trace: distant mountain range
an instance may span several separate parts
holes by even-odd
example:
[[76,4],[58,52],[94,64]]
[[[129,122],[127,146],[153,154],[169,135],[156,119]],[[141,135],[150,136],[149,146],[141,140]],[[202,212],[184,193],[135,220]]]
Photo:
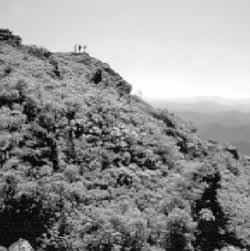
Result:
[[250,99],[229,99],[218,97],[206,97],[200,96],[202,97],[180,98],[171,98],[166,100],[164,99],[145,99],[149,102],[155,106],[178,112],[188,112],[210,113],[230,111],[250,112]]
[[197,128],[200,135],[208,139],[219,140],[217,141],[229,143],[235,146],[244,154],[250,155],[250,100],[229,100],[217,97],[196,97],[198,98],[182,99],[177,99],[168,101],[160,100],[148,100],[155,106],[161,108],[165,108],[175,113],[182,118],[193,123]]

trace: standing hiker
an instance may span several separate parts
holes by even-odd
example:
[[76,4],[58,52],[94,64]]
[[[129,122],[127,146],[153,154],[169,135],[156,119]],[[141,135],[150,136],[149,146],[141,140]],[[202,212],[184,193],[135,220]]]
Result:
[[78,47],[78,51],[80,54],[82,47],[80,44]]
[[77,44],[75,44],[74,47],[74,52],[77,53]]

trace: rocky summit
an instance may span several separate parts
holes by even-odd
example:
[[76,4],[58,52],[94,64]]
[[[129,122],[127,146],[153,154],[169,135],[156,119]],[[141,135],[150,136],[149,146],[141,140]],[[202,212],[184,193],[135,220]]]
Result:
[[20,39],[9,31],[1,29],[0,34],[0,221],[0,245],[8,247],[20,238],[28,241],[35,250],[59,251],[64,250],[109,251],[113,250],[130,251],[154,250],[181,251],[250,250],[250,166],[248,160],[233,147],[201,139],[193,126],[183,121],[167,110],[156,110],[138,97],[131,94],[131,86],[107,64],[96,59],[85,53],[53,53],[43,47],[22,45]]

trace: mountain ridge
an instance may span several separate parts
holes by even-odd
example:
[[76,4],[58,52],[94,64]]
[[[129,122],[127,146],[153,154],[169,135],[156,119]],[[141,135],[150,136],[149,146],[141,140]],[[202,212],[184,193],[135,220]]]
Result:
[[136,96],[131,95],[131,85],[107,65],[85,53],[52,53],[44,48],[13,43],[12,36],[2,39],[0,29],[0,122],[0,195],[0,245],[8,246],[19,238],[27,239],[37,250],[83,250],[94,251],[129,250],[133,251],[150,250],[212,250],[246,250],[250,248],[249,195],[248,177],[250,173],[248,160],[239,154],[233,147],[203,140],[195,133],[195,129],[177,117],[165,110],[157,110]]

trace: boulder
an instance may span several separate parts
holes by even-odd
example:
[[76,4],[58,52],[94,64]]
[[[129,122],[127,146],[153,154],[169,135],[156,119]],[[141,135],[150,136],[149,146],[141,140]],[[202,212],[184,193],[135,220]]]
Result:
[[221,251],[241,251],[241,249],[240,248],[229,245],[230,246],[227,246],[221,249]]
[[11,245],[8,250],[11,251],[34,251],[34,250],[28,241],[25,240],[20,238],[20,239]]
[[2,246],[0,246],[0,251],[8,251],[8,249],[6,247]]

